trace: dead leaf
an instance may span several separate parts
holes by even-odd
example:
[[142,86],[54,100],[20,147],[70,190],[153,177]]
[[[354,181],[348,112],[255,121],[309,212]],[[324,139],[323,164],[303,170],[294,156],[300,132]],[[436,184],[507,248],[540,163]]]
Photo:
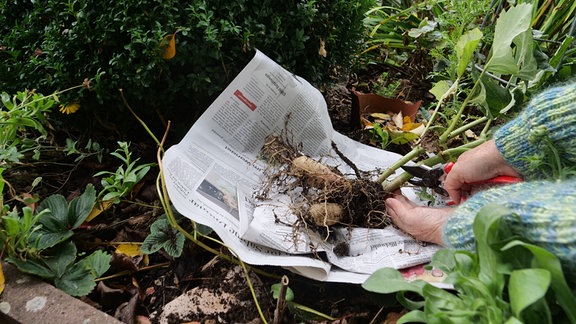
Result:
[[113,202],[113,199],[101,202],[97,202],[94,206],[92,210],[86,219],[85,222],[89,222],[111,206]]
[[421,123],[419,123],[419,126],[408,131],[415,134],[419,136],[420,138],[423,134],[425,129],[425,126]]
[[160,47],[162,50],[162,58],[168,60],[172,59],[175,56],[176,52],[176,48],[175,44],[176,34],[178,31],[174,32],[176,33],[166,35],[162,40],[160,43]]
[[391,115],[387,113],[381,113],[375,112],[377,113],[371,113],[370,116],[375,117],[373,118],[381,120],[386,121],[391,119]]
[[148,255],[146,255],[140,250],[141,244],[120,244],[116,249],[112,259],[112,263],[124,269],[138,270],[140,266],[144,266],[148,265],[149,261]]
[[325,57],[327,56],[327,51],[325,49],[325,42],[322,40],[320,40],[320,47],[318,52],[320,56]]
[[471,130],[469,129],[464,132],[465,136],[472,139],[476,139],[479,137]]
[[393,116],[392,119],[395,125],[398,129],[402,129],[403,125],[403,116],[401,110],[400,112]]
[[5,288],[5,279],[2,267],[2,263],[0,261],[0,295],[2,294]]

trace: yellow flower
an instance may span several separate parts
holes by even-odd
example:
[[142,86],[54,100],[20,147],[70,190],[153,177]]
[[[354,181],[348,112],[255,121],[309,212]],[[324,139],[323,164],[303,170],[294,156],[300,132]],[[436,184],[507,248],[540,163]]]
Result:
[[70,114],[74,113],[79,110],[81,104],[74,102],[72,103],[71,103],[64,105],[61,104],[59,107],[59,111],[64,114]]

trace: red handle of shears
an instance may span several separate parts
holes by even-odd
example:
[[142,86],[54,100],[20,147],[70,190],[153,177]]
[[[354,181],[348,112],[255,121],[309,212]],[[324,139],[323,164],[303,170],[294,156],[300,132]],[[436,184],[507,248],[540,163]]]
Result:
[[[471,183],[472,186],[493,185],[503,185],[516,183],[524,181],[520,178],[509,176],[496,176],[496,177],[486,180]],[[446,175],[449,173],[454,165],[454,162],[448,162],[443,168]],[[467,197],[462,195],[461,201],[465,201]],[[456,204],[452,201],[447,204],[450,205]]]
[[[524,181],[520,178],[519,178],[511,176],[496,176],[496,177],[486,180],[471,183],[472,185],[477,184],[511,184],[520,182]],[[449,162],[445,164],[443,168],[445,173],[448,174],[451,170],[455,163],[453,162]]]

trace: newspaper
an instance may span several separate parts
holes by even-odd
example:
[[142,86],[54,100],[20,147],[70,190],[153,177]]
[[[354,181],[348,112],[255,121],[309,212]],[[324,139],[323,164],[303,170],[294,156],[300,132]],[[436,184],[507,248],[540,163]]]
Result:
[[[398,154],[361,144],[335,131],[332,126],[325,101],[321,93],[305,80],[287,71],[258,50],[254,57],[241,72],[193,125],[180,143],[169,148],[163,158],[163,171],[169,196],[177,211],[195,222],[211,227],[232,252],[248,264],[280,266],[306,277],[324,281],[360,283],[379,268],[388,267],[400,269],[428,262],[439,247],[435,245],[425,245],[391,226],[383,229],[353,228],[340,228],[329,234],[346,238],[350,252],[344,256],[336,254],[330,240],[312,232],[295,233],[290,224],[296,216],[291,213],[287,196],[279,192],[272,201],[259,201],[254,194],[263,184],[267,163],[257,157],[267,136],[289,129],[294,141],[301,144],[302,153],[343,169],[332,147],[332,143],[361,170],[373,170],[375,180],[377,173],[398,160]],[[414,201],[419,201],[412,188],[403,188],[403,193]]]

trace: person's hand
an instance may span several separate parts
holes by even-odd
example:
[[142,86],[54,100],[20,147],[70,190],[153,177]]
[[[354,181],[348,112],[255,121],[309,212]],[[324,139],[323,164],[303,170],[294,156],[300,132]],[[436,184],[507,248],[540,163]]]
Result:
[[418,206],[397,191],[393,197],[385,199],[388,214],[392,220],[400,229],[409,234],[418,240],[443,245],[442,238],[442,230],[446,221],[452,212],[452,208],[433,208]]
[[494,140],[490,140],[460,155],[450,172],[448,173],[444,182],[444,188],[455,203],[460,203],[461,197],[472,190],[470,183],[486,180],[499,176],[511,176],[521,178],[521,175],[511,166],[506,162],[496,146]]

